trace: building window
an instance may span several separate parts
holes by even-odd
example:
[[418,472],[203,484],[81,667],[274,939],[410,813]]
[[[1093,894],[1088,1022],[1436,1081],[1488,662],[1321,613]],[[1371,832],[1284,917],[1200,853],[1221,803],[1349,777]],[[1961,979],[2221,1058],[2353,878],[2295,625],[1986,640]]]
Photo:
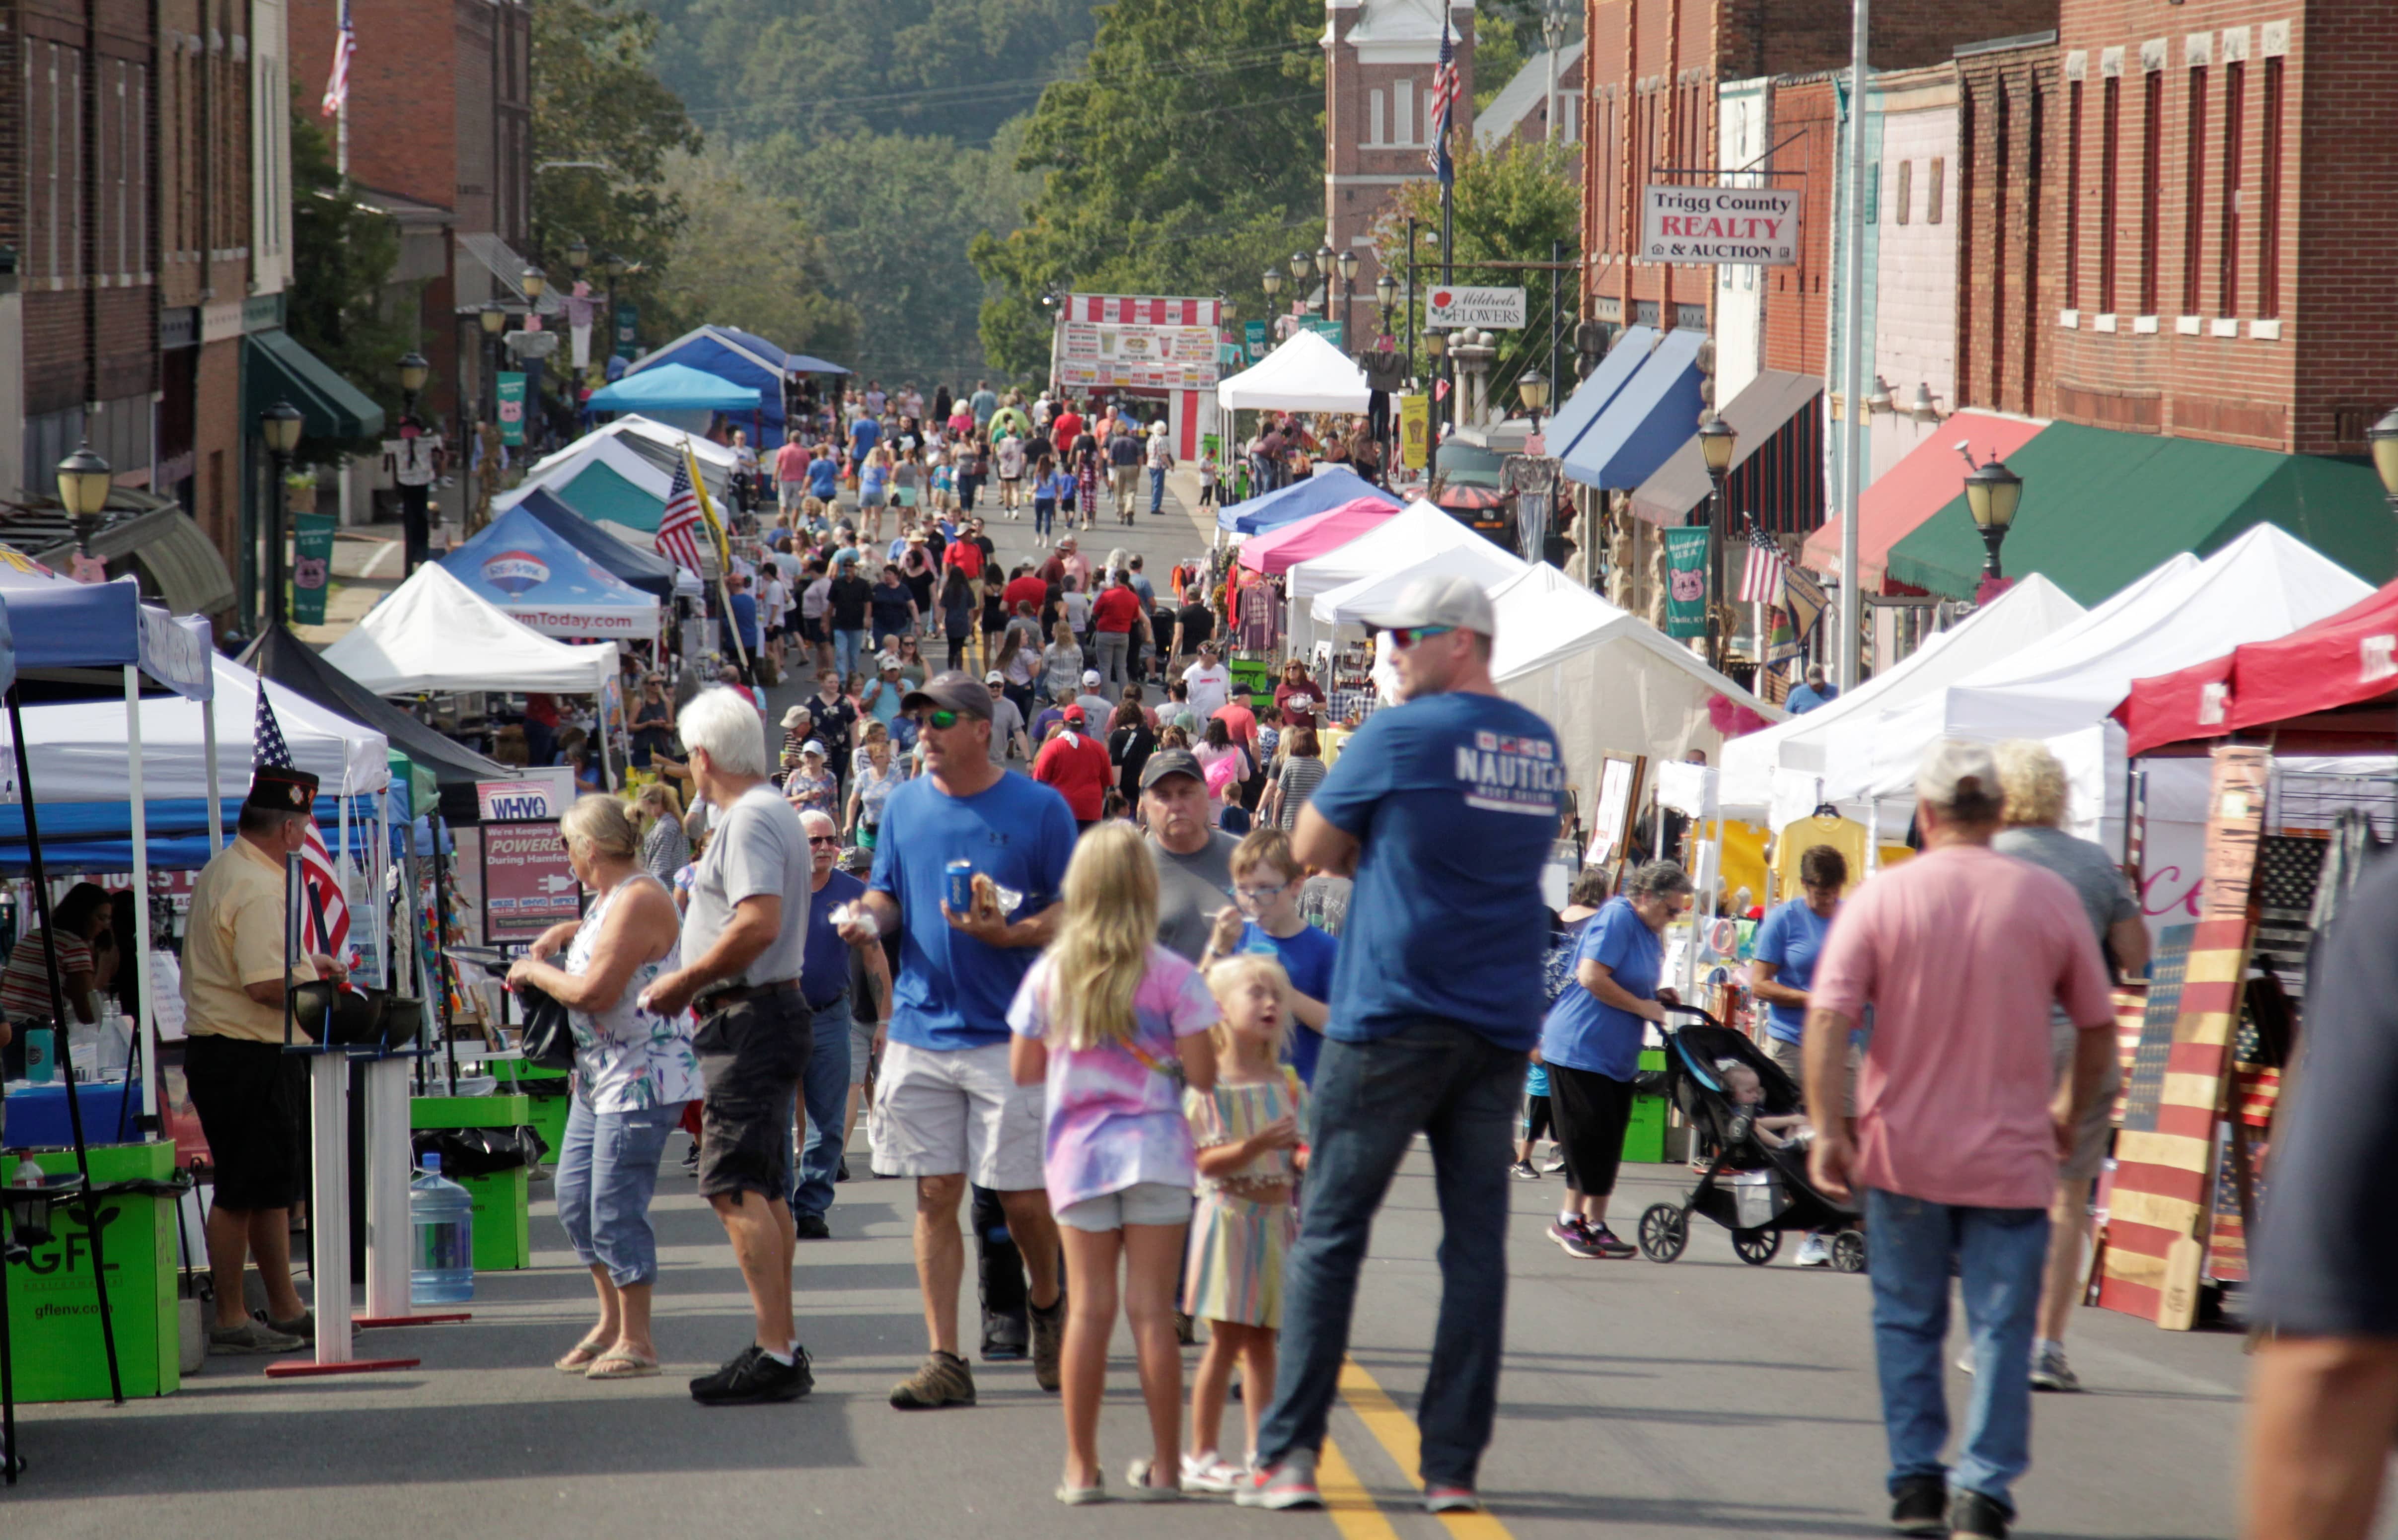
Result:
[[2120,77],[2109,75],[2104,82],[2102,96],[2099,266],[2099,310],[2108,315],[2115,312],[2116,287],[2120,105]]
[[1386,142],[1386,96],[1382,90],[1375,89],[1368,94],[1369,118],[1366,145],[1379,146]]
[[2243,140],[2244,61],[2228,61],[2224,82],[2218,292],[2218,315],[2227,318],[2237,316],[2238,305]]
[[2207,69],[2200,66],[2189,69],[2186,134],[2185,202],[2183,241],[2183,315],[2195,315],[2201,313],[2204,201],[2204,149],[2206,135]]
[[1902,226],[1910,223],[1912,191],[1912,159],[1897,163],[1894,194],[1894,222]]
[[1414,127],[1414,96],[1415,83],[1410,79],[1401,79],[1393,84],[1393,143],[1402,146],[1412,146],[1418,143]]
[[2158,315],[2161,252],[2161,203],[2162,114],[2163,87],[2162,71],[2144,72],[2141,192],[2141,267],[2138,313],[2145,315]]
[[2067,183],[2065,204],[2064,306],[2068,309],[2078,309],[2080,301],[2079,262],[2081,251],[2081,224],[2080,205],[2081,176],[2083,81],[2076,79],[2069,81],[2067,112]]
[[1866,181],[1864,213],[1865,222],[1868,225],[1878,224],[1879,218],[1880,163],[1869,163]]
[[2283,59],[2276,55],[2264,60],[2261,111],[2257,298],[2257,315],[2270,320],[2279,316],[2279,285],[2283,99],[2284,95]]
[[1933,157],[1930,160],[1927,192],[1927,223],[1937,225],[1944,221],[1945,203],[1945,157]]

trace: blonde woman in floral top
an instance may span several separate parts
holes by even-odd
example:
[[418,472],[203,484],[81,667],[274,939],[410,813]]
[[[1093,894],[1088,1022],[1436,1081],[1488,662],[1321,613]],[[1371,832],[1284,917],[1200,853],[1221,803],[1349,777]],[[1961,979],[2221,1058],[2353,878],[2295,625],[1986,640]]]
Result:
[[690,1013],[666,1017],[641,1009],[637,1001],[650,983],[679,967],[680,916],[667,889],[640,867],[640,849],[623,802],[596,794],[577,799],[559,822],[573,872],[595,898],[581,922],[553,926],[508,972],[511,988],[530,984],[569,1008],[576,1045],[572,1100],[555,1179],[558,1214],[578,1256],[593,1274],[600,1307],[599,1322],[555,1367],[599,1381],[647,1377],[658,1373],[658,1356],[651,1335],[651,1294],[657,1269],[655,1238],[647,1215],[664,1143],[701,1088]]

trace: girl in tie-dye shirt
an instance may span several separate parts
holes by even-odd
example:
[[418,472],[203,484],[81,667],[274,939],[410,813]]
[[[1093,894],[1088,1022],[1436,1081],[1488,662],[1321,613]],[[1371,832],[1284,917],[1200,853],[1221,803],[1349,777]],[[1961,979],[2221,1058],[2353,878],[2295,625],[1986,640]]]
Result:
[[1172,1316],[1196,1170],[1192,1134],[1179,1106],[1184,1082],[1204,1092],[1215,1083],[1215,1053],[1206,1031],[1220,1012],[1190,963],[1154,944],[1158,888],[1154,866],[1138,833],[1129,824],[1102,824],[1080,841],[1063,881],[1064,915],[1054,944],[1026,976],[1009,1011],[1012,1075],[1018,1085],[1045,1084],[1045,1184],[1075,1288],[1070,1291],[1061,1380],[1069,1447],[1060,1502],[1092,1502],[1103,1492],[1097,1456],[1097,1423],[1121,1265],[1125,1310],[1137,1345],[1155,1452],[1126,1473],[1135,1500],[1174,1495],[1179,1477],[1180,1361]]

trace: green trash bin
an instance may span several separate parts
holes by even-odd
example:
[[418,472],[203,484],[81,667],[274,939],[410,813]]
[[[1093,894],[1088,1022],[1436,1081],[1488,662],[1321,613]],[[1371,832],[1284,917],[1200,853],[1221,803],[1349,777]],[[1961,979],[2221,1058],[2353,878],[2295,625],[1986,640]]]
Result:
[[[78,1200],[54,1206],[49,1220],[51,1240],[31,1247],[28,1262],[9,1267],[7,1282],[16,1397],[22,1401],[107,1400],[110,1386],[92,1269],[90,1240]],[[181,1388],[175,1198],[126,1192],[98,1199],[110,1311],[123,1389],[128,1398],[165,1396]],[[88,1146],[88,1169],[95,1190],[132,1181],[169,1182],[174,1178],[174,1145],[161,1143]],[[75,1172],[73,1150],[0,1151],[0,1177],[29,1153],[48,1179]]]
[[[1667,1099],[1661,1095],[1638,1094],[1634,1099],[1621,1158],[1629,1163],[1663,1163],[1666,1158]],[[1664,1050],[1644,1050],[1639,1053],[1638,1067],[1641,1071],[1662,1070],[1666,1066]]]
[[529,1099],[531,1106],[530,1124],[540,1134],[547,1150],[543,1160],[554,1172],[570,1108],[570,1071],[547,1069],[516,1061],[496,1061],[489,1065],[504,1087],[512,1087],[515,1093]]
[[[443,1175],[466,1189],[473,1201],[472,1261],[478,1273],[524,1269],[530,1265],[529,1170],[520,1167],[472,1176],[445,1170]],[[528,1125],[531,1114],[529,1099],[519,1094],[474,1097],[423,1097],[411,1100],[411,1131],[455,1129],[515,1129]]]

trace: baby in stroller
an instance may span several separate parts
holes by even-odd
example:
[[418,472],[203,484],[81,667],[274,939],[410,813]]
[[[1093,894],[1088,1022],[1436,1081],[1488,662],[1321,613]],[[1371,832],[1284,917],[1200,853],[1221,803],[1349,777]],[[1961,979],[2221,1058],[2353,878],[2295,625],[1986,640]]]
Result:
[[1731,1103],[1736,1106],[1760,1109],[1750,1114],[1750,1132],[1760,1144],[1771,1149],[1804,1149],[1813,1138],[1814,1130],[1801,1114],[1770,1115],[1762,1111],[1767,1096],[1760,1078],[1753,1067],[1738,1059],[1727,1057],[1715,1062]]

